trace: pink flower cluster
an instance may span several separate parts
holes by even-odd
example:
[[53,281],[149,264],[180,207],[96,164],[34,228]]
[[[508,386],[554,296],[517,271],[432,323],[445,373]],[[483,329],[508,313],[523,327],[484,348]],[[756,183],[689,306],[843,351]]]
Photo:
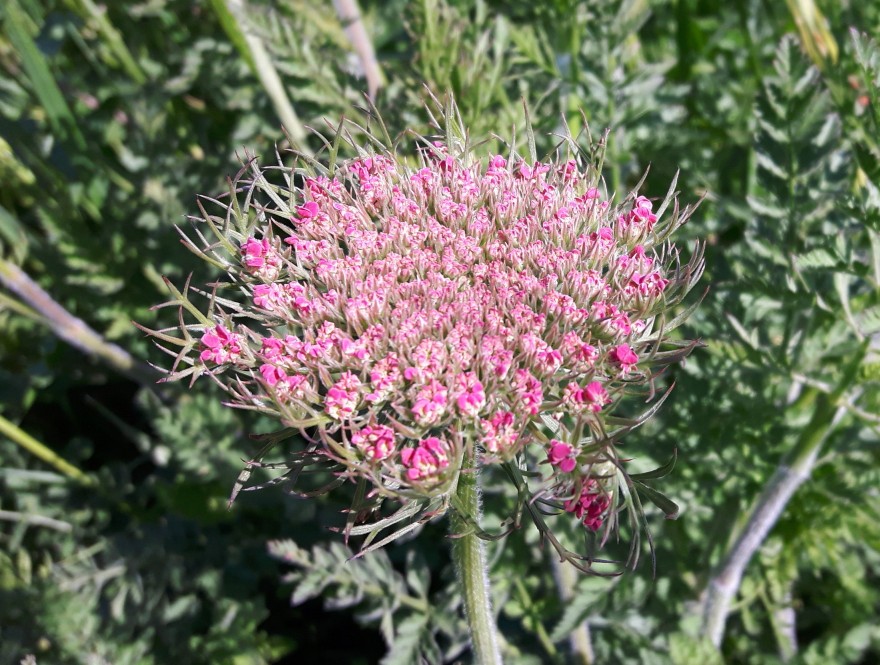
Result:
[[202,349],[199,357],[202,362],[220,365],[237,362],[240,357],[242,341],[240,336],[234,333],[230,333],[223,325],[217,325],[212,329],[205,332],[201,339]]
[[[236,238],[240,269],[231,271],[246,295],[248,316],[216,317],[216,324],[203,329],[199,360],[206,372],[229,366],[240,379],[230,389],[239,403],[275,411],[284,423],[296,427],[315,426],[336,443],[325,450],[328,457],[370,477],[381,492],[403,487],[430,495],[448,491],[466,445],[479,447],[481,464],[503,463],[523,454],[535,465],[549,459],[550,481],[560,505],[595,530],[610,506],[610,495],[589,474],[590,463],[578,442],[602,439],[606,415],[630,386],[648,380],[655,341],[654,320],[676,293],[689,288],[675,272],[674,252],[666,251],[668,266],[661,265],[653,248],[658,220],[650,200],[640,196],[618,207],[602,197],[595,176],[575,162],[533,163],[496,155],[481,163],[432,143],[424,149],[420,168],[405,167],[391,154],[370,155],[348,163],[333,176],[304,176],[293,207],[270,195],[268,224]],[[549,437],[544,427],[548,416],[559,426]]]
[[597,531],[602,525],[607,511],[610,506],[610,499],[608,494],[599,489],[599,483],[594,479],[590,478],[585,481],[577,497],[568,500],[563,504],[566,511],[574,514],[588,528],[593,531]]

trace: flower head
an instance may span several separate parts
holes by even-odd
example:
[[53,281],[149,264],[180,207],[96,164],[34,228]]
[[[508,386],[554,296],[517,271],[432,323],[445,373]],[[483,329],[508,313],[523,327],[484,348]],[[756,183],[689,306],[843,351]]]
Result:
[[[554,501],[594,530],[609,513],[613,492],[591,471],[599,461],[617,460],[606,419],[653,376],[651,368],[681,358],[694,346],[673,341],[655,321],[682,300],[702,272],[700,252],[684,266],[667,237],[691,212],[686,208],[663,220],[648,197],[634,195],[618,205],[604,197],[600,177],[593,166],[570,159],[544,162],[473,153],[454,137],[449,144],[425,142],[419,164],[411,166],[391,151],[363,152],[325,177],[281,167],[263,172],[254,164],[254,179],[239,184],[247,198],[223,211],[235,222],[222,226],[230,242],[197,249],[223,264],[243,301],[233,309],[218,299],[202,322],[184,325],[186,341],[200,333],[199,351],[187,370],[173,373],[173,378],[209,373],[228,388],[231,403],[274,415],[314,444],[304,453],[305,464],[325,464],[343,478],[367,478],[378,496],[404,501],[433,499],[449,492],[464,456],[474,456],[482,466],[510,464],[546,475],[542,498]],[[292,192],[281,198],[267,179],[280,172]],[[236,256],[223,256],[222,247],[236,249]]]

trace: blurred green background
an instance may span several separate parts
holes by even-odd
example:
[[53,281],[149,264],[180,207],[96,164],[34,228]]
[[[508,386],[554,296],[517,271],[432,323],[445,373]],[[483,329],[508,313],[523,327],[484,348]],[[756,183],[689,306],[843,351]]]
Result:
[[[292,138],[318,153],[323,144],[307,127],[331,135],[342,116],[364,123],[368,87],[392,135],[411,127],[427,133],[427,91],[453,92],[473,137],[524,135],[526,102],[541,153],[552,148],[565,120],[576,133],[586,120],[595,137],[611,127],[604,169],[609,189],[626,194],[650,167],[643,194],[662,198],[676,171],[683,203],[706,198],[678,242],[706,241],[708,295],[684,332],[709,344],[662,380],[677,387],[653,423],[633,435],[623,451],[646,469],[678,453],[678,464],[661,489],[683,507],[675,523],[647,512],[657,560],[617,579],[574,578],[559,570],[528,527],[490,548],[506,663],[880,663],[880,216],[879,3],[867,1],[588,0],[583,2],[361,1],[359,22],[354,3],[290,0],[3,1],[0,11],[0,651],[3,665],[33,655],[39,663],[411,663],[468,661],[443,524],[429,526],[416,538],[351,563],[336,533],[344,499],[301,500],[278,487],[243,494],[229,512],[225,502],[242,464],[258,447],[248,436],[273,426],[223,407],[209,383],[155,387],[150,362],[168,364],[130,321],[153,327],[174,325],[172,311],[149,309],[168,295],[161,276],[202,285],[212,277],[182,246],[174,227],[195,211],[196,193],[219,194],[247,151],[270,158]],[[785,481],[794,493],[751,549],[718,650],[707,634],[700,601],[743,533],[755,533],[755,516]]]

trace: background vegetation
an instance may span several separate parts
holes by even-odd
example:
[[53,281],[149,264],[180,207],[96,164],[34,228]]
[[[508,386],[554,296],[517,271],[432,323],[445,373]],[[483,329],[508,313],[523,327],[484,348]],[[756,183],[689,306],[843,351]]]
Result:
[[[492,547],[493,576],[508,663],[621,662],[626,663],[872,663],[880,661],[880,360],[880,49],[880,5],[871,2],[671,0],[498,2],[468,0],[362,1],[363,23],[349,22],[343,2],[227,0],[130,0],[99,5],[92,0],[5,0],[0,9],[0,276],[0,663],[16,663],[28,653],[42,663],[409,663],[467,658],[442,525],[429,525],[418,537],[354,562],[330,527],[339,523],[342,499],[302,500],[279,487],[243,494],[229,512],[225,503],[239,470],[258,445],[247,436],[271,426],[222,407],[210,385],[156,387],[148,361],[160,358],[130,321],[151,325],[170,312],[148,308],[168,295],[162,278],[208,280],[173,230],[194,207],[195,193],[219,193],[245,151],[268,156],[291,135],[316,152],[323,147],[305,126],[331,133],[342,115],[362,121],[367,73],[390,132],[426,128],[426,90],[454,93],[474,136],[525,134],[524,99],[542,151],[551,149],[564,118],[576,132],[585,118],[595,136],[610,126],[605,167],[609,188],[624,193],[651,167],[643,193],[661,197],[677,169],[682,200],[706,199],[680,242],[706,241],[709,293],[686,333],[709,343],[669,377],[677,387],[655,421],[626,444],[639,465],[660,465],[677,449],[679,463],[662,488],[683,507],[675,523],[648,512],[658,563],[614,579],[576,578],[557,568],[528,528]],[[704,618],[726,593],[732,603],[726,624]],[[376,68],[360,48],[359,24],[376,51]]]

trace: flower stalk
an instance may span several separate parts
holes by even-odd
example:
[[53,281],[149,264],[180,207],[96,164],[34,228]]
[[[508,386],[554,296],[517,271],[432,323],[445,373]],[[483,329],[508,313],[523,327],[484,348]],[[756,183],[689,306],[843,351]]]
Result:
[[458,480],[456,492],[460,509],[468,511],[469,515],[460,515],[456,512],[451,521],[452,533],[455,539],[453,546],[453,559],[457,574],[461,582],[465,611],[471,637],[475,665],[498,665],[502,663],[499,650],[496,625],[491,603],[490,584],[483,540],[479,538],[468,518],[479,525],[481,512],[478,473],[473,462],[473,455],[466,454]]

